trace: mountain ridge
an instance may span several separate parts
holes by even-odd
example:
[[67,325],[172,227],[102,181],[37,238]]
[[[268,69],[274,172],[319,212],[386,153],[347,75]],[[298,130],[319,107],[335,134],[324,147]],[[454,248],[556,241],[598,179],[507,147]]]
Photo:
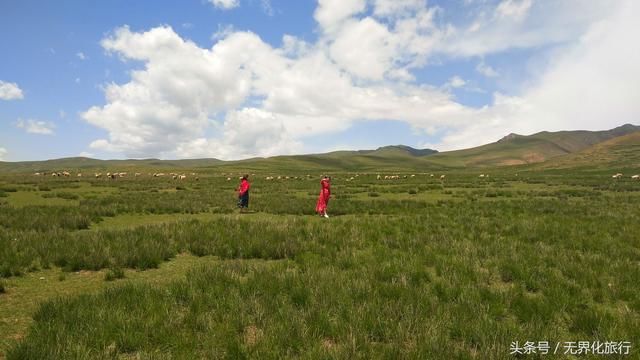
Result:
[[[297,168],[311,169],[360,170],[442,169],[536,164],[573,154],[581,153],[582,162],[589,153],[586,149],[611,140],[640,132],[640,126],[625,124],[612,129],[600,131],[577,130],[552,132],[544,131],[528,135],[510,133],[495,142],[471,148],[442,152],[431,149],[419,149],[404,145],[390,145],[367,150],[344,150],[319,154],[289,155],[228,161],[211,158],[166,160],[152,158],[144,159],[123,159],[103,160],[84,157],[71,157],[38,161],[8,162],[0,162],[0,172],[34,172],[68,170],[104,170],[113,168],[126,169],[152,169],[163,170],[175,168],[190,169],[218,167],[222,169],[243,167],[248,169],[263,170]],[[593,151],[603,158],[608,158],[600,153],[614,148],[605,146]],[[631,147],[629,151],[634,152],[636,148]],[[628,139],[636,139],[635,135]],[[558,164],[567,164],[560,161]]]

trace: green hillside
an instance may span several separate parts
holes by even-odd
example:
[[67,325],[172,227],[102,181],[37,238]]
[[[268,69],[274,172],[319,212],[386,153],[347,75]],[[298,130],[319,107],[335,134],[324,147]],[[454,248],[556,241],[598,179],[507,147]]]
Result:
[[601,167],[625,169],[623,168],[636,169],[640,168],[640,130],[632,133],[621,136],[599,143],[575,153],[554,159],[539,165],[542,168],[603,168]]
[[640,131],[640,127],[628,124],[610,130],[602,131],[576,131],[542,132],[527,136],[512,134],[506,136],[497,142],[473,148],[439,153],[429,157],[434,162],[454,166],[472,166],[483,167],[527,164],[544,162],[550,159],[577,152],[604,141],[635,132]]
[[216,159],[194,159],[172,160],[147,159],[135,160],[130,159],[126,160],[102,160],[83,157],[72,157],[66,158],[38,161],[12,162],[0,162],[0,171],[14,173],[43,172],[59,171],[66,170],[75,172],[90,171],[99,171],[111,169],[118,169],[124,171],[147,170],[155,169],[159,170],[181,168],[197,168],[217,165],[224,162]]
[[638,156],[638,147],[633,144],[621,143],[626,139],[636,139],[640,127],[627,124],[607,131],[576,131],[542,132],[527,136],[511,134],[496,142],[469,149],[444,152],[428,149],[417,149],[402,145],[386,146],[373,150],[339,151],[322,154],[279,156],[267,158],[255,158],[237,161],[225,161],[213,159],[160,160],[156,159],[130,160],[101,160],[79,157],[41,161],[19,162],[0,162],[0,170],[4,173],[29,173],[67,170],[73,172],[112,171],[131,171],[149,172],[175,170],[180,171],[192,170],[246,171],[282,172],[294,169],[323,172],[328,171],[434,171],[470,167],[490,167],[535,164],[547,162],[549,166],[576,166],[604,159],[609,163],[620,161],[633,162]]

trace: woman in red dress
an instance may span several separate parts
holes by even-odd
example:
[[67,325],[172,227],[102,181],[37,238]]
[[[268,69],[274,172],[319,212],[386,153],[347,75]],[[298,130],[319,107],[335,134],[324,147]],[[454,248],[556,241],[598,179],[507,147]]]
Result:
[[250,184],[248,181],[248,175],[244,175],[241,180],[241,182],[237,189],[238,195],[238,207],[240,208],[240,212],[244,212],[244,210],[248,208],[249,202],[249,194]]
[[321,185],[321,189],[319,197],[316,206],[316,212],[321,216],[328,218],[327,211],[327,207],[330,197],[331,193],[330,186],[330,177],[324,176],[320,183]]

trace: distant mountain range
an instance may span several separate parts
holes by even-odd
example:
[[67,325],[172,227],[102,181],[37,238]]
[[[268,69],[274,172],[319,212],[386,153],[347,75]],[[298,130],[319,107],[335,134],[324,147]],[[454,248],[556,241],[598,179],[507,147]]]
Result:
[[0,162],[0,172],[27,172],[63,170],[78,171],[107,171],[111,169],[133,170],[156,169],[179,169],[218,168],[222,171],[234,169],[272,171],[284,171],[290,169],[299,169],[329,171],[424,170],[430,170],[473,167],[489,167],[534,164],[544,167],[567,167],[622,163],[640,166],[640,126],[626,124],[610,130],[602,131],[577,131],[541,132],[531,135],[509,134],[496,142],[468,149],[442,152],[430,149],[417,149],[403,145],[386,146],[371,150],[339,151],[322,154],[279,156],[267,158],[258,158],[236,161],[225,161],[214,159],[161,160],[155,159],[131,160],[101,160],[79,157],[41,161],[19,162]]

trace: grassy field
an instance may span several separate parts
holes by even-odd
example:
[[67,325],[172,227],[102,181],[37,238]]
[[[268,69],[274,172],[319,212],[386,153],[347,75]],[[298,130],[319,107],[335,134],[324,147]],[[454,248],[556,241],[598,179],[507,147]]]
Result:
[[[640,181],[631,180],[627,168],[592,171],[514,168],[448,171],[443,181],[438,173],[399,173],[399,180],[376,180],[377,173],[336,173],[328,220],[313,215],[320,174],[304,172],[256,173],[252,178],[250,213],[237,214],[234,191],[239,171],[204,169],[182,181],[144,175],[113,180],[86,178],[57,178],[17,174],[0,177],[0,359],[81,359],[306,358],[510,359],[511,342],[628,341],[632,346],[630,358],[637,358],[640,341],[640,208]],[[267,181],[269,175],[287,176],[291,179]],[[610,178],[617,170],[626,173],[622,179]],[[539,354],[521,358],[546,358]]]

